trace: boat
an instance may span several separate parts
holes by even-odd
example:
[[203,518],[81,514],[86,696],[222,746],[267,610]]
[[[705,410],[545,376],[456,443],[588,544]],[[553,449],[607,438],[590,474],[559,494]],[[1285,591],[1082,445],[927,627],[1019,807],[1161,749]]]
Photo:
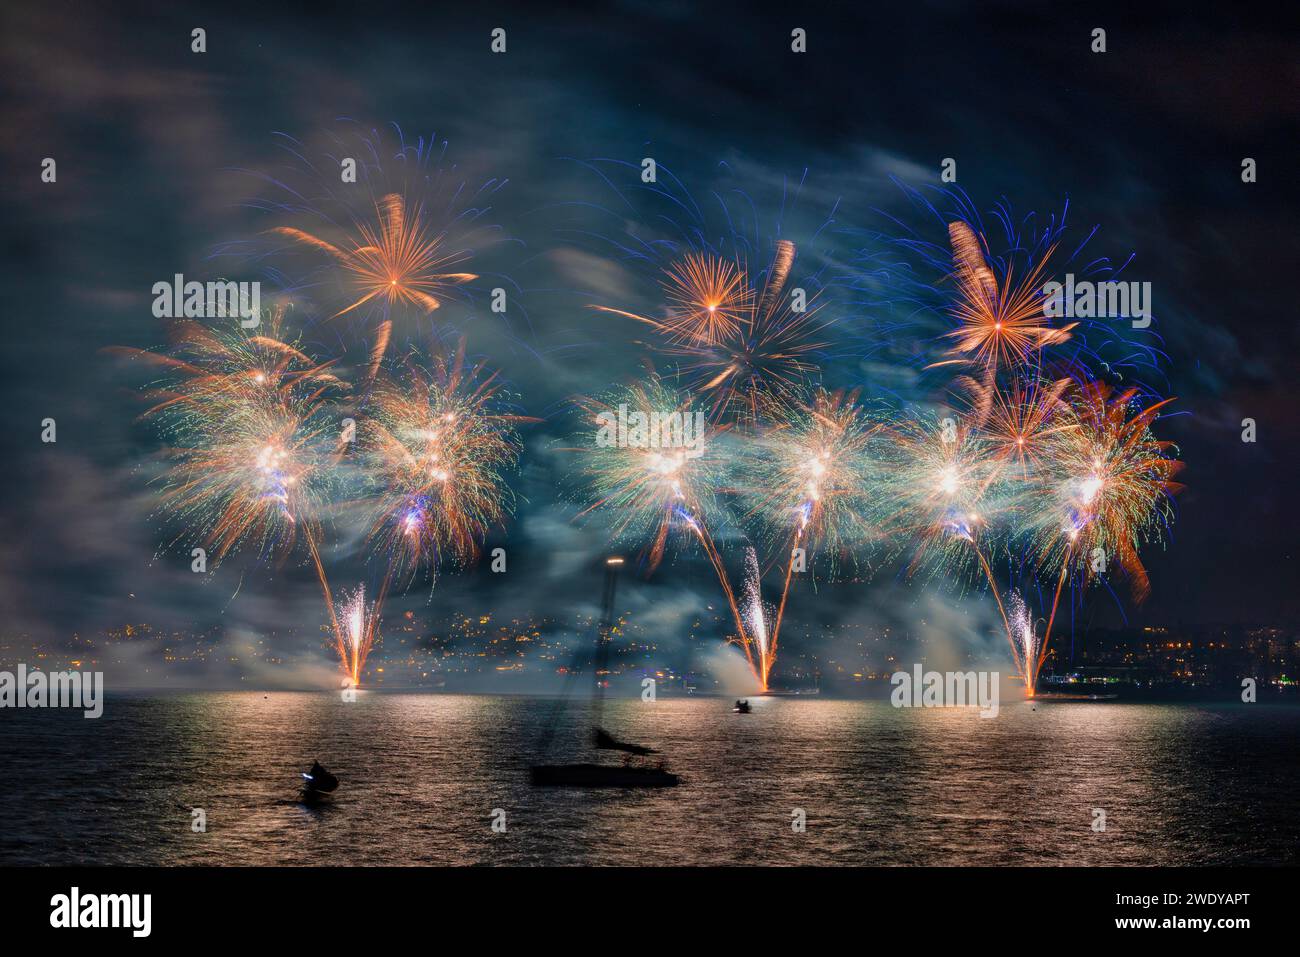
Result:
[[735,704],[732,711],[737,714],[750,714],[752,709],[750,703],[746,700],[736,700]]
[[[662,761],[654,765],[636,761],[659,753],[656,749],[620,740],[601,726],[605,683],[600,676],[607,673],[607,663],[618,571],[624,559],[611,557],[606,562],[602,616],[597,636],[595,660],[592,665],[594,680],[594,719],[590,744],[597,752],[618,751],[624,754],[623,764],[619,765],[589,762],[569,764],[539,764],[530,766],[531,785],[542,787],[615,788],[670,787],[680,784],[678,776],[666,770]],[[544,733],[541,751],[546,751],[555,730],[554,717]],[[568,671],[570,678],[580,671],[576,654],[574,665]],[[567,699],[568,681],[561,703]]]
[[305,772],[301,775],[305,778],[304,791],[310,794],[328,794],[337,789],[339,783],[337,778],[316,761],[309,772]]

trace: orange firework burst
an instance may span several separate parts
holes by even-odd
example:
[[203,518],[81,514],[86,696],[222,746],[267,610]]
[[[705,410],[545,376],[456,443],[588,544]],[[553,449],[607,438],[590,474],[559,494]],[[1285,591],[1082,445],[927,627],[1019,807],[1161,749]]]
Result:
[[708,345],[718,345],[740,332],[752,309],[754,296],[747,283],[744,271],[735,263],[710,255],[693,253],[667,269],[663,288],[668,307],[668,318],[661,326],[672,342]]
[[1076,323],[1056,328],[1046,324],[1041,298],[1041,287],[1046,265],[1054,250],[1054,246],[1018,281],[1010,268],[1001,285],[985,259],[982,240],[965,222],[949,223],[949,234],[953,252],[953,277],[959,294],[951,310],[959,327],[944,335],[956,341],[949,354],[961,357],[937,362],[934,366],[965,362],[978,363],[991,375],[1000,367],[1022,365],[1034,350],[1066,341]]
[[1058,445],[1067,438],[1064,434],[1079,428],[1074,410],[1065,397],[1070,384],[1070,379],[1052,381],[1035,378],[1017,378],[1004,390],[963,377],[958,384],[965,387],[971,398],[971,405],[977,424],[990,446],[990,454],[998,461],[1016,463],[1021,479],[1026,481],[1041,474],[1042,466],[1057,453]]
[[290,227],[277,227],[271,231],[326,253],[343,267],[358,298],[335,314],[341,316],[376,298],[389,306],[403,302],[429,313],[440,307],[440,298],[449,287],[476,279],[475,274],[447,271],[468,257],[465,253],[443,253],[443,235],[431,235],[422,222],[420,206],[408,213],[405,199],[399,194],[391,193],[382,197],[375,205],[377,225],[359,222],[357,235],[340,246],[305,231]]
[[731,408],[755,420],[764,402],[787,395],[817,369],[812,355],[827,344],[817,339],[822,327],[816,306],[810,301],[796,304],[784,288],[795,258],[795,245],[787,240],[779,240],[769,270],[754,276],[743,263],[727,260],[712,253],[691,253],[664,271],[665,319],[657,319],[631,312],[599,306],[593,308],[646,323],[665,336],[664,352],[678,359],[689,389],[710,400],[715,414]]
[[1155,419],[1172,398],[1138,409],[1136,388],[1114,396],[1109,386],[1093,382],[1083,386],[1075,406],[1079,427],[1066,434],[1053,465],[1056,488],[1045,519],[1056,528],[1041,552],[1049,558],[1060,553],[1092,554],[1099,547],[1105,555],[1114,557],[1130,578],[1134,597],[1141,602],[1149,592],[1149,582],[1137,550],[1144,541],[1162,535],[1171,505],[1170,496],[1182,488],[1172,480],[1183,464],[1168,454],[1173,444],[1156,438],[1150,428]]

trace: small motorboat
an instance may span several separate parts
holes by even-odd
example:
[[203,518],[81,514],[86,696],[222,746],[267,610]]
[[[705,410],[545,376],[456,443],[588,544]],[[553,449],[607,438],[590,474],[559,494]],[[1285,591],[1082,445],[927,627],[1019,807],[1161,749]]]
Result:
[[752,709],[750,704],[747,700],[737,699],[732,710],[734,714],[750,714]]
[[305,780],[304,791],[313,795],[330,793],[337,789],[339,783],[337,778],[316,761],[310,770],[302,775]]

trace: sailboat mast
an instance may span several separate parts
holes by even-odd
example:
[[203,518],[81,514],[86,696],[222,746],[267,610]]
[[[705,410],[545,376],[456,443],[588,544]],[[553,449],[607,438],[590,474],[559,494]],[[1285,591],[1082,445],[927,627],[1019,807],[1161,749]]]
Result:
[[624,560],[620,557],[611,557],[606,560],[606,566],[602,602],[602,615],[598,628],[596,661],[593,669],[594,691],[594,710],[595,724],[599,726],[602,718],[603,710],[603,696],[602,673],[607,672],[615,599],[618,575]]

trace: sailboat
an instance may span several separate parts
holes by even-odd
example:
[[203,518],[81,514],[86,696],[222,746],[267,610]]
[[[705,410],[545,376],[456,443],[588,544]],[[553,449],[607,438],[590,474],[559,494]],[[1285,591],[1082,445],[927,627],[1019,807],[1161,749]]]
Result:
[[[625,755],[622,765],[587,763],[552,765],[534,765],[529,769],[533,786],[579,787],[584,788],[609,787],[626,788],[675,786],[680,782],[678,776],[666,770],[662,763],[655,765],[637,763],[633,760],[659,754],[655,749],[619,740],[600,726],[603,712],[603,685],[600,677],[606,670],[618,573],[623,563],[623,558],[611,557],[606,562],[602,615],[597,638],[597,651],[593,671],[594,683],[594,721],[591,742],[597,752],[616,751]],[[553,725],[546,733],[543,745],[548,744],[553,730]]]

